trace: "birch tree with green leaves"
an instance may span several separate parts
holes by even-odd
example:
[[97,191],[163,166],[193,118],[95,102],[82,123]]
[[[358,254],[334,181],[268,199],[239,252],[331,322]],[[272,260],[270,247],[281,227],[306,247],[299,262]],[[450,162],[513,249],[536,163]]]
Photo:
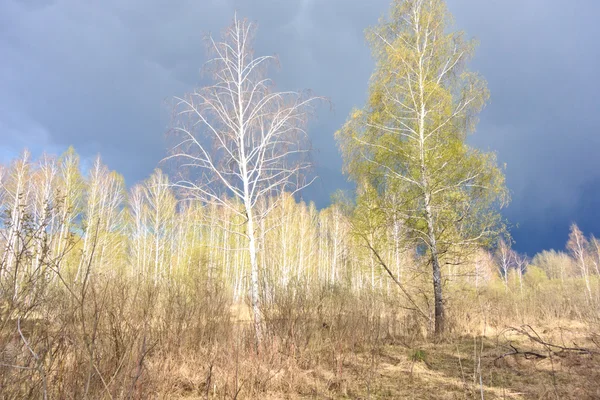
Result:
[[466,143],[467,135],[474,131],[478,115],[490,96],[485,81],[466,67],[474,52],[475,43],[466,39],[464,33],[451,31],[452,20],[443,0],[397,0],[392,5],[391,14],[367,34],[376,62],[376,69],[371,79],[367,103],[362,109],[354,110],[346,124],[336,135],[345,160],[345,170],[360,186],[364,181],[378,193],[378,208],[389,218],[400,217],[408,238],[422,249],[431,268],[434,298],[435,333],[443,334],[445,323],[445,305],[443,267],[448,264],[459,262],[480,246],[490,244],[504,227],[498,209],[509,201],[502,171],[497,165],[495,154],[487,153],[471,147]]

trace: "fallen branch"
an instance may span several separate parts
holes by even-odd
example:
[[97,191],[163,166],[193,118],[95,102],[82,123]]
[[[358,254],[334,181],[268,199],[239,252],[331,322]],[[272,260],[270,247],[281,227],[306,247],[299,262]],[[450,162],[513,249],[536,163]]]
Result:
[[[546,341],[542,339],[538,333],[529,325],[524,325],[521,329],[515,328],[510,329],[514,331],[523,335],[527,337],[532,341],[541,345],[547,348],[549,352],[555,353],[566,352],[573,352],[583,354],[591,355],[596,354],[597,356],[600,352],[592,350],[587,348],[579,347],[568,347],[555,344]],[[550,349],[558,349],[561,351],[555,352]],[[528,332],[531,331],[532,333]]]
[[559,356],[563,353],[567,352],[584,355],[598,355],[600,352],[591,349],[580,347],[569,347],[551,343],[545,340],[529,325],[524,325],[520,328],[515,328],[513,327],[506,330],[502,333],[513,332],[526,337],[532,342],[544,347],[546,354],[533,351],[526,351],[520,350],[514,345],[512,341],[509,340],[508,347],[512,350],[499,356],[494,359],[494,364],[497,365],[497,361],[512,356],[522,356],[526,359],[552,359],[553,356]]
[[531,358],[540,359],[544,359],[548,358],[548,356],[531,351],[521,351],[515,347],[512,343],[507,344],[513,350],[495,358],[494,363],[497,367],[497,361],[506,357],[511,356],[515,356],[522,355],[527,359],[533,359]]

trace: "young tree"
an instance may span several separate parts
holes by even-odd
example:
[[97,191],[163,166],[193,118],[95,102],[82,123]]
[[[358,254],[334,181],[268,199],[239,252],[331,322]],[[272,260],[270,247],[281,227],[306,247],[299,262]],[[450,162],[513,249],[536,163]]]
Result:
[[148,272],[147,267],[149,257],[148,242],[150,225],[149,220],[149,208],[145,196],[145,189],[143,184],[138,184],[132,188],[128,197],[128,205],[130,220],[130,264],[133,269],[133,275],[139,278],[145,277]]
[[11,163],[10,167],[6,170],[5,175],[0,183],[1,195],[3,201],[0,207],[2,211],[3,223],[6,232],[3,236],[4,246],[2,258],[0,265],[0,279],[9,274],[13,276],[14,292],[16,294],[18,290],[20,271],[23,266],[18,264],[19,259],[18,255],[22,252],[25,238],[21,234],[28,215],[30,214],[30,201],[31,191],[33,187],[31,183],[32,168],[29,151],[25,150],[20,157]]
[[[490,244],[501,227],[501,219],[496,208],[507,200],[503,174],[497,166],[494,154],[481,152],[466,145],[466,135],[474,129],[477,115],[488,98],[486,83],[478,75],[467,71],[465,65],[473,53],[474,43],[465,40],[463,32],[449,32],[450,17],[443,0],[397,0],[392,4],[391,17],[368,34],[378,65],[371,80],[369,100],[363,109],[354,111],[345,126],[336,134],[345,159],[345,169],[357,182],[368,181],[380,195],[381,208],[402,216],[407,233],[425,249],[431,266],[435,303],[435,333],[443,333],[445,320],[442,269],[446,260],[456,260],[468,250],[473,251],[482,244]],[[402,197],[393,199],[388,193],[402,193]]]
[[527,267],[530,263],[530,259],[525,255],[514,252],[514,264],[519,280],[520,290],[522,294],[523,288],[523,275],[527,272]]
[[53,249],[54,234],[53,229],[56,223],[56,211],[58,202],[56,196],[56,183],[58,175],[58,166],[55,158],[44,154],[37,162],[36,169],[32,175],[32,208],[31,212],[34,226],[38,227],[39,232],[35,236],[35,256],[33,259],[32,271],[38,270],[47,246]]
[[109,170],[107,166],[103,164],[99,155],[95,160],[87,178],[86,203],[85,212],[83,216],[83,222],[85,227],[82,252],[75,280],[81,280],[85,279],[86,266],[93,264],[102,268],[106,265],[114,265],[117,263],[106,263],[106,259],[116,260],[124,251],[121,235],[124,229],[123,209],[122,204],[126,195],[124,179],[117,173]]
[[148,207],[148,218],[149,226],[153,239],[153,248],[154,280],[156,284],[160,279],[166,275],[171,276],[172,263],[168,263],[169,271],[165,271],[165,261],[167,257],[168,242],[173,240],[173,227],[175,219],[176,205],[176,200],[171,191],[168,178],[160,169],[156,169],[146,183],[144,188]]
[[[54,253],[56,255],[62,254],[68,246],[69,238],[71,231],[82,211],[83,207],[83,194],[85,187],[79,164],[80,160],[73,147],[70,147],[64,154],[59,157],[58,162],[59,175],[57,185],[59,206],[58,211],[60,212],[59,221],[60,228],[58,240],[56,242]],[[59,269],[64,258],[58,257],[56,268]]]
[[592,261],[594,265],[596,273],[596,275],[600,277],[600,242],[592,235],[591,239],[590,240],[590,244],[592,255],[593,253]]
[[499,270],[500,275],[504,282],[506,288],[508,288],[508,275],[510,268],[514,266],[516,262],[516,254],[511,248],[509,243],[507,243],[505,239],[501,238],[498,243],[496,254],[496,258]]
[[474,263],[474,282],[475,288],[479,288],[481,282],[485,284],[490,282],[496,274],[496,265],[493,254],[483,248],[476,253],[473,261]]
[[575,260],[577,265],[579,268],[581,275],[584,279],[589,299],[591,300],[592,294],[589,273],[588,250],[589,244],[583,233],[576,224],[571,224],[569,239],[567,243],[567,248]]
[[563,252],[558,252],[554,250],[545,250],[535,255],[531,263],[545,272],[550,279],[559,279],[563,284],[566,277],[571,276],[575,268],[574,261],[569,255]]
[[[305,128],[308,114],[311,110],[314,98],[303,92],[278,92],[266,74],[268,66],[276,60],[273,56],[255,56],[252,46],[256,25],[236,18],[230,27],[225,30],[222,42],[217,42],[210,38],[210,48],[214,56],[207,64],[215,83],[176,100],[175,113],[178,123],[173,129],[180,141],[174,146],[172,157],[182,161],[181,167],[197,177],[183,178],[174,185],[184,189],[204,203],[213,202],[244,218],[251,269],[251,299],[257,343],[261,340],[262,335],[259,292],[259,265],[257,235],[258,224],[278,202],[259,202],[266,197],[279,198],[278,194],[286,190],[294,192],[306,186],[303,175],[310,166],[305,157],[308,151]],[[259,204],[270,204],[262,210]]]

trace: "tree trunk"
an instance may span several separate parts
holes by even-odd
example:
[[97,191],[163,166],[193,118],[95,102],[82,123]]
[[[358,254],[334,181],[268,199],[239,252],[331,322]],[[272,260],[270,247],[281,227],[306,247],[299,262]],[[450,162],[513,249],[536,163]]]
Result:
[[262,326],[262,319],[260,306],[259,285],[259,269],[257,255],[257,247],[255,235],[253,215],[251,207],[247,204],[246,211],[248,220],[246,225],[248,238],[249,238],[249,251],[251,266],[251,303],[254,319],[254,325],[256,337],[256,348],[258,352],[263,337]]
[[[426,166],[426,118],[428,111],[425,90],[425,72],[423,67],[427,42],[422,49],[420,43],[417,47],[419,54],[418,78],[419,86],[419,98],[418,127],[419,143],[421,175],[421,183],[424,197],[425,207],[425,215],[428,227],[428,243],[431,253],[432,273],[434,292],[435,334],[437,336],[441,335],[444,331],[445,325],[445,314],[443,300],[443,296],[441,274],[434,217],[431,207],[432,202],[429,181],[429,172]],[[420,42],[421,31],[418,25],[416,26],[417,36],[417,43]],[[419,8],[418,13],[422,12]]]
[[434,294],[435,330],[435,335],[438,336],[444,333],[445,327],[445,312],[444,307],[442,286],[441,271],[435,231],[433,217],[431,210],[429,195],[426,195],[426,215],[428,227],[429,244],[431,255],[432,270]]
[[443,297],[441,275],[441,270],[437,253],[432,252],[433,278],[434,293],[435,313],[435,335],[438,336],[444,333],[445,327],[445,310],[444,308]]

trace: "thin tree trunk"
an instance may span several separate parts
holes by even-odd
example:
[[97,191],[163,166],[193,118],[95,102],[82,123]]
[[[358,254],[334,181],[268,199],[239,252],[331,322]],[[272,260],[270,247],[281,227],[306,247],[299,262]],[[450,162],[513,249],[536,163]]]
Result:
[[430,243],[430,247],[433,277],[434,297],[435,329],[435,335],[442,335],[445,329],[445,312],[443,298],[441,270],[435,232],[433,222],[433,217],[429,203],[429,196],[426,194],[426,211],[428,227],[428,232]]
[[246,208],[248,218],[246,227],[249,240],[249,251],[251,266],[251,304],[254,317],[254,325],[256,337],[256,346],[258,350],[263,338],[262,331],[262,319],[260,307],[259,284],[259,269],[257,257],[257,251],[253,216],[251,207],[248,205]]
[[[425,77],[423,62],[427,45],[427,40],[422,49],[420,44],[417,45],[420,55],[418,76],[419,84],[419,95],[420,109],[418,115],[419,120],[418,130],[419,136],[421,180],[425,203],[425,215],[428,227],[428,243],[431,255],[433,285],[434,291],[435,336],[441,335],[444,331],[445,325],[445,313],[443,301],[443,297],[441,273],[435,228],[435,223],[431,205],[431,196],[428,175],[425,158],[426,124],[426,116]],[[417,43],[420,43],[420,29],[418,25],[414,28],[417,34]]]

